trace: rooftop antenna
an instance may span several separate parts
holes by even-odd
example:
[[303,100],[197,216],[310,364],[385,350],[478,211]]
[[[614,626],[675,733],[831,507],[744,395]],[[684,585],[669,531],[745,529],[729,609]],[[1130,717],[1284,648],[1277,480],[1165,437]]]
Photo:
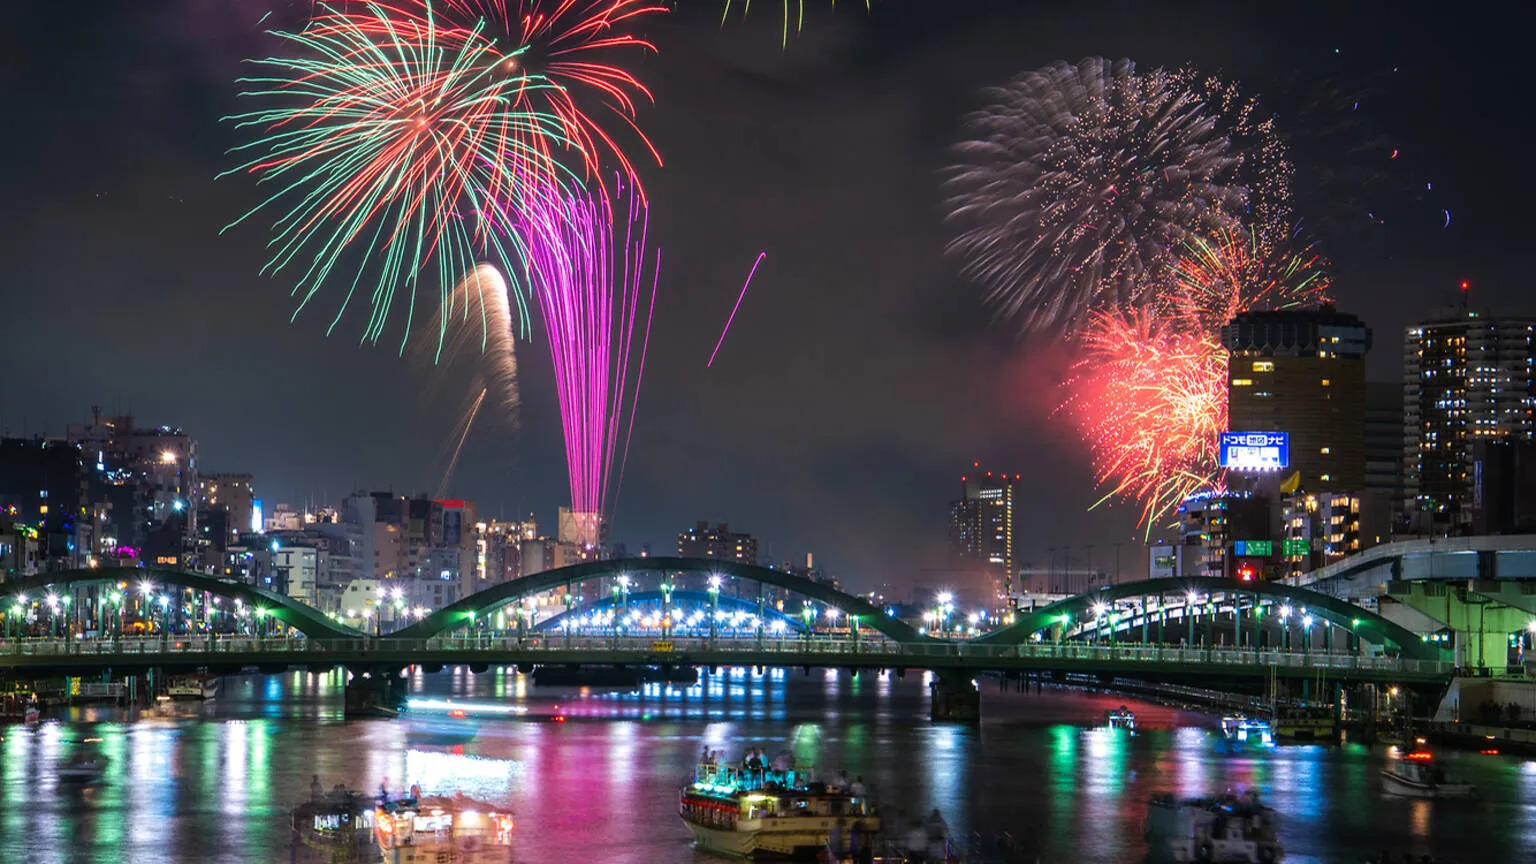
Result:
[[1462,311],[1464,315],[1470,315],[1470,280],[1462,279],[1459,284],[1461,305]]

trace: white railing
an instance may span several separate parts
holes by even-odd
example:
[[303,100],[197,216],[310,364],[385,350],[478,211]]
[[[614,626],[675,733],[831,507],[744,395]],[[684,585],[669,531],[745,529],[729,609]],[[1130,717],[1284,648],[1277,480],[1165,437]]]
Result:
[[75,640],[38,638],[0,640],[0,665],[9,657],[183,657],[218,662],[218,654],[249,663],[252,655],[273,655],[273,661],[343,659],[380,655],[390,663],[418,655],[424,659],[463,662],[479,653],[504,662],[508,654],[534,662],[563,655],[588,662],[627,655],[653,663],[676,657],[679,663],[706,663],[733,656],[783,655],[788,665],[803,661],[822,664],[832,657],[845,656],[900,665],[925,666],[936,660],[963,661],[958,665],[980,665],[988,661],[1066,660],[1092,664],[1163,664],[1303,668],[1441,674],[1455,671],[1451,663],[1323,651],[1295,652],[1230,648],[1195,648],[1134,644],[1098,645],[1039,643],[1012,645],[954,642],[898,643],[881,639],[730,639],[686,638],[663,641],[646,637],[542,636],[523,638],[492,636],[440,636],[423,639],[360,638],[328,639],[237,637],[141,638]]

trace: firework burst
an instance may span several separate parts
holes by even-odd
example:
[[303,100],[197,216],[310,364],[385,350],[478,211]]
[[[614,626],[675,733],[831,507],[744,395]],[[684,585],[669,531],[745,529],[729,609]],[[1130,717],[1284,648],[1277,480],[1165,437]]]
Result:
[[1139,502],[1141,523],[1148,529],[1191,493],[1217,484],[1216,440],[1227,424],[1226,355],[1214,333],[1191,332],[1177,320],[1148,309],[1111,309],[1094,312],[1080,335],[1084,353],[1066,387],[1069,395],[1057,410],[1067,415],[1089,443],[1097,481],[1106,491],[1100,503],[1118,497]]
[[[805,14],[805,0],[782,0],[783,27],[781,44],[786,47],[791,34],[791,26],[796,35],[803,30]],[[732,0],[725,0],[722,16],[722,25],[728,19],[735,4]],[[740,4],[742,17],[750,13],[752,5],[752,0],[743,0]],[[871,0],[865,0],[865,8],[869,8]],[[835,8],[837,0],[831,0],[831,6]]]
[[[339,268],[350,272],[348,289],[331,325],[333,330],[358,290],[370,293],[371,314],[363,339],[377,342],[395,305],[407,307],[403,352],[422,277],[435,275],[445,323],[452,315],[452,287],[485,256],[504,261],[520,257],[515,243],[483,216],[497,207],[515,207],[544,185],[562,185],[568,177],[538,141],[563,140],[564,124],[559,115],[533,107],[527,93],[555,89],[547,80],[507,69],[508,57],[475,31],[442,26],[429,5],[404,7],[370,4],[351,14],[324,8],[300,33],[273,31],[299,55],[255,61],[268,75],[241,79],[245,95],[272,105],[231,118],[239,129],[260,129],[259,139],[234,149],[248,160],[229,173],[248,172],[277,191],[235,223],[270,209],[278,212],[265,273],[295,271],[300,311]],[[397,305],[396,293],[404,289],[407,302]]]
[[1056,63],[987,92],[992,104],[967,118],[967,140],[955,147],[957,162],[946,181],[950,219],[960,230],[948,248],[968,275],[982,283],[1000,317],[1015,319],[1024,330],[1077,330],[1099,306],[1140,306],[1157,294],[1182,244],[1192,237],[1239,229],[1249,195],[1241,182],[1242,158],[1234,149],[1217,115],[1183,76],[1161,70],[1140,74],[1131,62],[1089,58],[1074,66]]
[[[441,308],[422,338],[436,341],[436,333],[446,333],[441,354],[450,361],[441,367],[445,376],[457,371],[463,361],[473,361],[470,392],[476,393],[474,414],[478,414],[480,404],[487,396],[499,407],[505,420],[515,426],[519,401],[516,347],[516,333],[526,329],[514,318],[519,314],[513,289],[495,267],[483,263],[476,266],[453,287],[449,303]],[[423,345],[424,349],[435,351],[436,345]]]
[[[653,0],[441,0],[444,16],[456,21],[463,32],[491,40],[506,55],[500,72],[518,81],[532,78],[555,86],[518,89],[513,108],[558,117],[562,136],[529,135],[525,144],[548,159],[577,162],[588,179],[606,176],[610,167],[620,172],[634,190],[642,190],[634,162],[619,143],[619,138],[634,138],[657,165],[662,164],[660,154],[640,128],[636,116],[638,102],[653,100],[650,91],[635,75],[613,61],[638,53],[655,52],[654,45],[630,30],[650,17],[667,12],[667,7]],[[606,129],[602,117],[615,118],[628,132],[617,136]],[[612,166],[603,165],[605,157],[615,160]]]

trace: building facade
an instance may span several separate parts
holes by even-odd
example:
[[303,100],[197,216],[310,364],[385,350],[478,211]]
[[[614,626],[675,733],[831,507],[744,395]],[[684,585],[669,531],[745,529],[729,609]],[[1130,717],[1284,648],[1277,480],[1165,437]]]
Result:
[[758,564],[758,540],[750,534],[731,531],[727,523],[720,523],[712,528],[707,521],[698,521],[694,527],[678,534],[678,556],[693,558],[711,558],[746,564]]
[[1221,339],[1228,352],[1228,398],[1229,428],[1234,431],[1284,432],[1290,436],[1290,463],[1285,473],[1300,473],[1300,488],[1313,492],[1341,490],[1357,492],[1365,487],[1365,356],[1371,345],[1371,331],[1357,318],[1327,306],[1313,310],[1256,311],[1241,313],[1221,329]]
[[1404,351],[1403,426],[1404,507],[1420,531],[1469,531],[1473,517],[1474,447],[1478,442],[1531,441],[1536,430],[1536,319],[1487,317],[1465,310],[1459,314],[1415,325],[1407,329]]
[[1021,476],[980,471],[979,463],[973,463],[972,472],[962,476],[962,497],[952,503],[950,514],[950,554],[959,567],[974,567],[982,570],[995,585],[999,596],[1008,596],[1018,572],[1015,538],[1016,509],[1020,502],[1018,485]]

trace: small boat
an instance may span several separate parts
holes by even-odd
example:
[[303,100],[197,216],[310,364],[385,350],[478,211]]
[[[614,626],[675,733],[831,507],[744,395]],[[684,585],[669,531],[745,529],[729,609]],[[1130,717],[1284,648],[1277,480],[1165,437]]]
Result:
[[1248,717],[1242,713],[1222,717],[1221,724],[1222,732],[1229,741],[1240,743],[1272,744],[1274,736],[1272,727],[1268,720]]
[[372,858],[370,847],[373,841],[373,804],[368,797],[357,791],[338,786],[327,794],[319,794],[310,801],[301,804],[292,811],[292,826],[295,838],[305,846],[326,854],[330,861],[362,861]]
[[1392,794],[1410,797],[1452,799],[1465,799],[1477,797],[1477,788],[1472,784],[1453,780],[1447,776],[1443,769],[1434,763],[1432,754],[1417,750],[1395,760],[1381,774],[1385,791]]
[[1250,790],[1246,795],[1228,794],[1219,798],[1178,801],[1167,795],[1154,798],[1148,808],[1146,831],[1150,860],[1161,862],[1211,862],[1215,864],[1253,864],[1283,861],[1284,853],[1275,833],[1273,810],[1261,804],[1256,792]]
[[374,833],[385,864],[428,864],[432,862],[452,862],[456,864],[483,864],[509,861],[514,823],[512,815],[501,808],[459,795],[452,797],[414,797],[380,803],[373,812]]
[[0,724],[7,723],[28,723],[37,722],[40,718],[40,708],[34,693],[16,691],[10,693],[0,694]]
[[857,842],[866,845],[881,830],[880,818],[870,799],[847,788],[813,781],[809,768],[778,770],[764,768],[750,769],[708,762],[697,764],[693,780],[679,791],[679,814],[693,836],[698,850],[757,860],[768,859],[815,860],[831,848],[837,856]]
[[99,755],[89,756],[81,755],[59,765],[55,773],[60,784],[87,785],[100,782],[104,775],[109,761],[106,756]]
[[1116,709],[1105,711],[1105,725],[1112,729],[1121,728],[1131,731],[1135,731],[1136,725],[1136,719],[1134,713],[1124,705]]
[[210,675],[186,675],[173,677],[168,683],[167,694],[172,700],[211,700],[217,696],[220,688],[220,678]]

